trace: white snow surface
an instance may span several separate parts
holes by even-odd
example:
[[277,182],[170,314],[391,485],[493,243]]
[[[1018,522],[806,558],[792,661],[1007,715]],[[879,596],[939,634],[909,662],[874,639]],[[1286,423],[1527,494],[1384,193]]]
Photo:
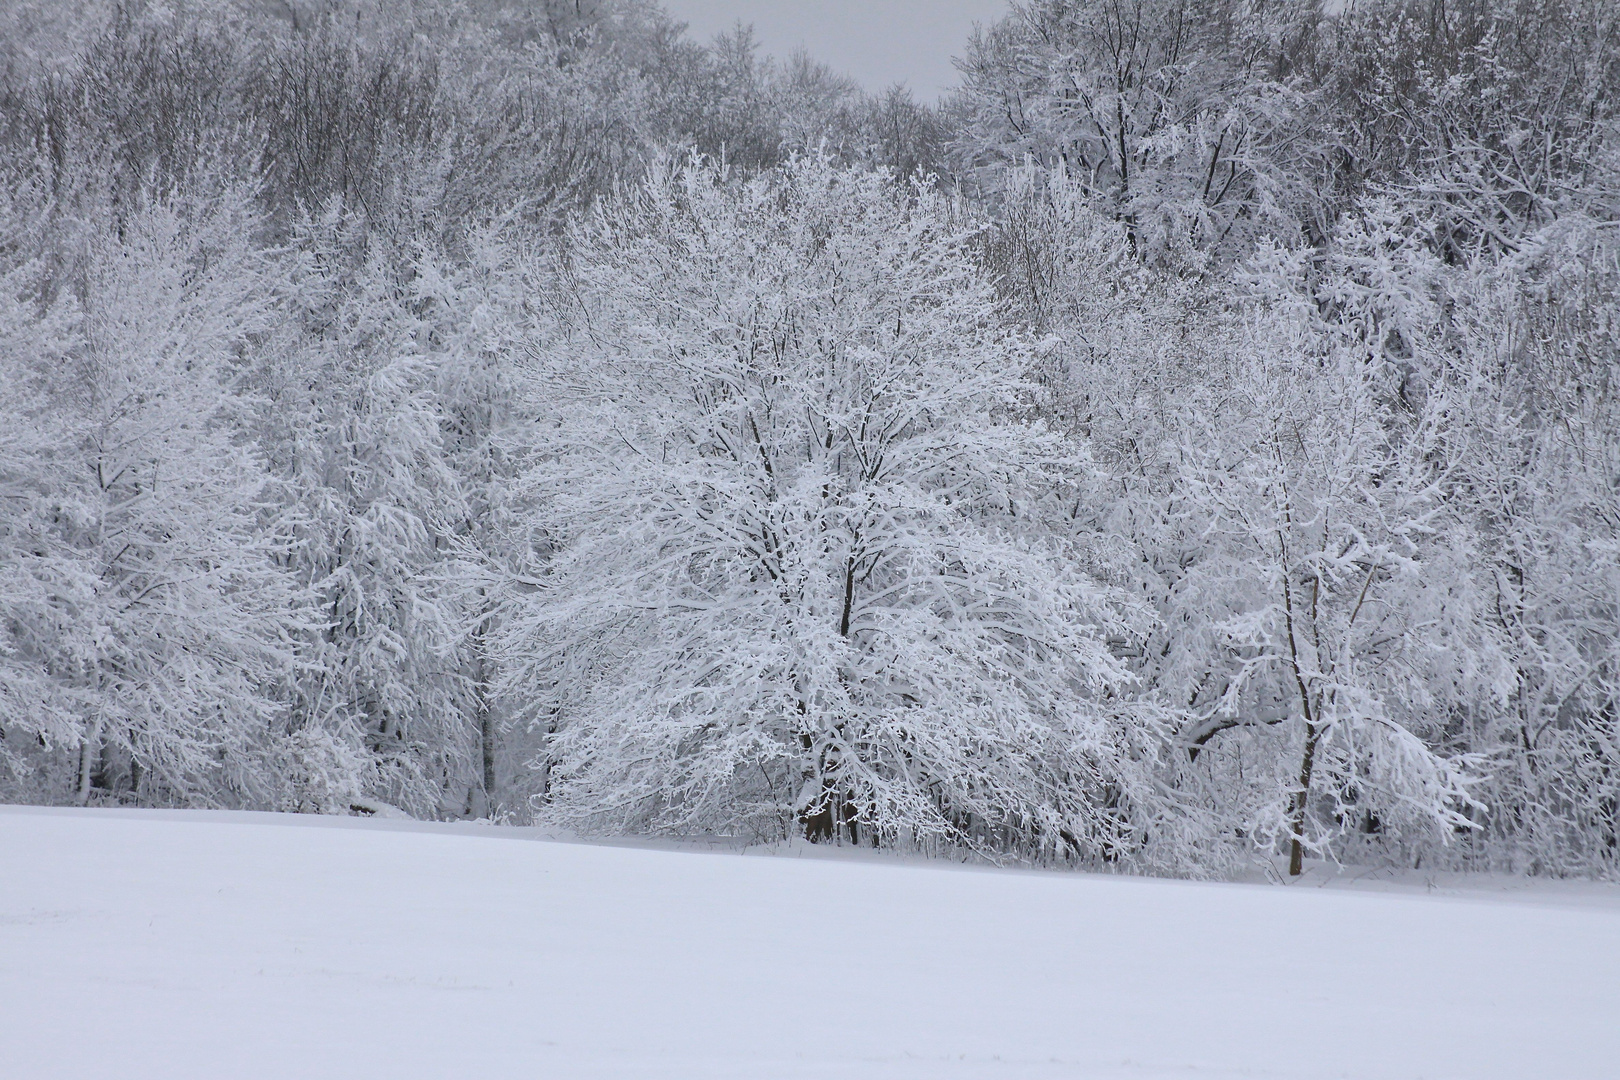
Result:
[[1612,889],[1439,896],[1250,884],[1208,884],[873,859],[806,858],[535,841],[533,830],[217,813],[0,808],[0,1073],[11,1080],[97,1076],[175,1080],[482,1078],[668,1078],[672,1080],[906,1080],[972,1078],[1384,1078],[1553,1080],[1620,1077],[1620,906]]

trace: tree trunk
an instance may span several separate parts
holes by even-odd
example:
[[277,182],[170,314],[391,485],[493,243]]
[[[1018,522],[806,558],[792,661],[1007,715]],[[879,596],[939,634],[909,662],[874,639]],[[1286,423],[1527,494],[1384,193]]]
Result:
[[100,754],[100,738],[104,720],[99,715],[92,725],[81,746],[76,802],[80,806],[87,806],[92,788],[92,776]]
[[1299,786],[1294,795],[1291,810],[1290,828],[1291,834],[1289,875],[1297,878],[1303,871],[1303,851],[1301,839],[1305,825],[1309,789],[1320,732],[1315,724],[1307,721],[1305,748],[1302,757]]
[[495,725],[492,711],[486,706],[480,710],[479,720],[482,756],[482,786],[487,800],[493,807],[496,782],[495,775]]
[[858,815],[853,801],[844,794],[835,790],[832,780],[824,777],[821,797],[818,809],[807,808],[799,813],[800,826],[806,839],[813,843],[836,843],[846,840],[852,844],[859,844]]
[[[1299,786],[1292,799],[1290,818],[1290,856],[1289,873],[1291,877],[1300,876],[1303,868],[1303,853],[1302,838],[1308,804],[1310,782],[1320,733],[1313,710],[1310,690],[1301,663],[1291,586],[1288,574],[1285,540],[1279,530],[1279,549],[1283,554],[1282,592],[1290,665],[1299,697],[1306,731],[1306,741],[1301,764]],[[1291,513],[1285,508],[1285,519],[1291,523]]]
[[[846,837],[852,843],[858,843],[858,812],[847,791],[840,791],[836,779],[828,774],[826,752],[824,748],[816,757],[814,768],[806,770],[796,813],[797,823],[805,839],[813,843],[836,842]],[[813,751],[814,742],[808,733],[800,732],[801,746],[808,752]],[[799,707],[804,711],[802,700]]]
[[497,726],[490,702],[489,685],[490,681],[486,653],[486,633],[491,615],[487,606],[474,637],[475,663],[475,689],[478,705],[478,726],[481,763],[480,778],[484,800],[484,816],[494,812],[496,783],[495,764]]

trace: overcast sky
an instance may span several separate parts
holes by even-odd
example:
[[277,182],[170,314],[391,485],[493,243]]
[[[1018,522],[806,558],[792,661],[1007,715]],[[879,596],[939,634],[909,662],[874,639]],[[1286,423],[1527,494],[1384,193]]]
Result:
[[666,11],[690,25],[692,35],[703,42],[740,21],[753,24],[764,52],[785,58],[798,47],[876,90],[899,81],[908,85],[919,99],[932,101],[959,80],[950,58],[961,54],[974,22],[991,23],[1007,10],[1007,0],[662,0]]

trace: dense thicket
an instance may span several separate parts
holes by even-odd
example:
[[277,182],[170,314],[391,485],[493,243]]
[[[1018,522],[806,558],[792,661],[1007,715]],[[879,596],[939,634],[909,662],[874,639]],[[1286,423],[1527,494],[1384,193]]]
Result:
[[745,30],[699,45],[651,2],[217,3],[175,6],[7,4],[0,22],[0,785],[7,799],[531,818],[580,829],[790,836],[1205,874],[1270,855],[1597,874],[1620,865],[1620,23],[1601,0],[1237,4],[1222,0],[1033,0],[964,44],[962,89],[940,107],[863,91],[807,58],[763,59]]

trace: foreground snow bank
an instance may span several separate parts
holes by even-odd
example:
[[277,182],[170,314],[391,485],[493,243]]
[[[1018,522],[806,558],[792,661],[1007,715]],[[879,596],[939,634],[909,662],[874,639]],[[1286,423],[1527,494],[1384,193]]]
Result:
[[324,829],[273,815],[38,810],[0,807],[0,1071],[13,1080],[98,1075],[169,1080],[458,1077],[898,1080],[902,1078],[1600,1078],[1620,1071],[1620,906],[1388,895],[813,859],[770,858],[504,839],[525,831],[446,829],[351,821]]

